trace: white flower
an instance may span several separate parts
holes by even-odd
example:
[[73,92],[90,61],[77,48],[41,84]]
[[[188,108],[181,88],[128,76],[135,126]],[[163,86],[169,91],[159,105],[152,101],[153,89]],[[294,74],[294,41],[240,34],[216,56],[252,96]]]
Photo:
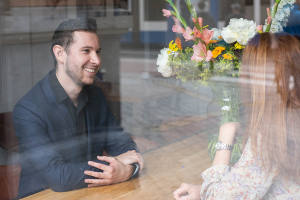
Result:
[[279,22],[275,21],[273,21],[271,27],[270,32],[275,33],[275,32],[279,32],[283,31],[283,28]]
[[219,38],[221,35],[221,30],[216,28],[212,28],[211,30],[212,30],[214,34],[213,35],[212,40],[219,40]]
[[278,12],[276,15],[276,19],[280,21],[284,21],[283,20],[285,16],[285,13],[283,12]]
[[[281,0],[279,6],[278,4],[278,9],[276,14],[272,21],[270,32],[278,32],[283,31],[283,27],[286,26],[291,9],[293,9],[295,1],[296,0]],[[274,12],[275,4],[274,4],[272,8],[272,12]],[[264,27],[265,29],[267,25],[267,20]]]
[[256,23],[253,21],[247,20],[242,18],[238,19],[234,18],[230,20],[229,25],[222,30],[221,34],[226,43],[232,43],[236,41],[243,45],[246,45],[249,39],[251,39],[256,33]]
[[[275,32],[279,32],[283,31],[282,23],[275,18],[275,19],[272,20],[271,29],[270,27],[270,32],[275,33]],[[263,28],[264,32],[266,30],[267,26],[267,24],[265,24]]]
[[224,111],[229,111],[230,110],[230,106],[224,106],[220,109]]
[[223,98],[223,101],[228,102],[231,100],[228,98]]
[[172,74],[172,70],[170,66],[168,64],[168,53],[169,49],[167,48],[165,48],[161,50],[159,55],[158,56],[156,64],[158,65],[158,69],[157,67],[158,72],[159,72],[165,77],[170,77]]
[[295,0],[281,0],[281,3],[285,3],[286,5],[286,3],[291,4],[293,4],[297,1]]

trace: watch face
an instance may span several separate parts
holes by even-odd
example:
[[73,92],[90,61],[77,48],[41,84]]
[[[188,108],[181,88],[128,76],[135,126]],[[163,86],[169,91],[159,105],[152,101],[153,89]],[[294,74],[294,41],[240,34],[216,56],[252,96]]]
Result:
[[217,142],[215,147],[218,151],[219,150],[222,148],[222,144],[219,142]]

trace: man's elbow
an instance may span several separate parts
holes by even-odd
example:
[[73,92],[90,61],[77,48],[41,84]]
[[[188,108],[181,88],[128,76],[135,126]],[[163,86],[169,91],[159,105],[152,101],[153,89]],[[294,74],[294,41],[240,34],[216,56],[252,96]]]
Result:
[[56,192],[65,192],[78,189],[83,188],[87,186],[85,183],[81,183],[83,184],[73,185],[65,185],[59,184],[51,185],[50,188],[51,189]]

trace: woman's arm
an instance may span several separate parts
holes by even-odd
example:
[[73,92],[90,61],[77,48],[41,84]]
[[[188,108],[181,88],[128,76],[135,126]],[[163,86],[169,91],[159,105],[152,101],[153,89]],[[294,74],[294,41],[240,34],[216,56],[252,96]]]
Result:
[[[234,140],[236,132],[239,127],[240,126],[238,122],[230,122],[224,124],[220,127],[218,141],[224,144],[231,145],[233,145]],[[229,165],[231,156],[231,150],[217,150],[213,162],[213,166],[218,165]]]
[[[229,166],[231,151],[227,150],[221,150],[217,151],[212,167],[204,171],[202,175],[204,181],[201,187],[201,199],[248,199],[246,200],[262,199],[269,189],[272,183],[275,173],[271,172],[265,172],[262,167],[259,159],[252,154],[251,147],[251,142],[249,138],[242,155],[239,161],[232,167]],[[221,126],[219,136],[219,141],[223,143],[232,145],[234,140],[235,134],[239,126],[237,123],[228,123]]]

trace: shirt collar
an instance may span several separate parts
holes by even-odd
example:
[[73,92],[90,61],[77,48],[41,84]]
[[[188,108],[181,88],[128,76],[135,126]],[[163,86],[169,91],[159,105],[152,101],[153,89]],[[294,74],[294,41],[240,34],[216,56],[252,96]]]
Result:
[[[56,75],[56,71],[54,70],[53,69],[50,73],[50,84],[52,89],[53,89],[56,99],[58,103],[61,103],[69,99],[69,97],[66,92],[62,86],[59,82]],[[79,109],[83,108],[86,104],[88,100],[88,96],[87,94],[86,87],[84,86],[78,97],[78,107]]]

